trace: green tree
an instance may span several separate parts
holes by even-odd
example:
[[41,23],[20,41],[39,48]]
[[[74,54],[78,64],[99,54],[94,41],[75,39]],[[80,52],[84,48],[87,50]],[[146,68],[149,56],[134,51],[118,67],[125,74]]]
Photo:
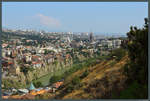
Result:
[[35,82],[33,82],[33,83],[36,88],[41,87],[43,86],[41,82],[39,81]]
[[144,83],[148,83],[148,21],[149,20],[145,19],[145,23],[144,28],[140,29],[139,29],[135,27],[133,28],[134,27],[129,28],[131,29],[130,32],[127,33],[128,39],[128,45],[127,43],[128,49],[129,57],[131,61],[130,66],[131,67],[133,67],[128,69],[130,70],[128,70],[130,79],[134,80],[136,79],[139,81],[137,82]]
[[[124,93],[121,93],[122,98],[123,98],[125,92],[130,92],[131,91],[135,94],[131,94],[133,95],[132,98],[148,98],[148,19],[145,19],[145,23],[143,28],[141,29],[136,28],[138,27],[133,27],[131,26],[130,30],[127,34],[128,38],[128,42],[127,40],[126,45],[128,52],[130,60],[128,64],[125,65],[124,73],[126,74],[128,78],[126,83],[127,83],[128,87],[129,86],[125,91],[123,91]],[[135,85],[135,84],[140,86],[134,89],[134,86],[131,85]],[[136,93],[137,91],[139,92],[138,94]],[[132,90],[130,89],[132,88]],[[135,82],[137,83],[134,83]],[[130,97],[131,99],[131,96]]]
[[55,75],[51,77],[49,81],[50,83],[54,83],[60,80],[61,78],[61,76],[57,75]]

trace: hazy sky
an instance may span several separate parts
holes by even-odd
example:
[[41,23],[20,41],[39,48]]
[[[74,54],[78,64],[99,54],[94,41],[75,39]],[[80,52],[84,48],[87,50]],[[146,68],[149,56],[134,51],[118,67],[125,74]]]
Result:
[[34,29],[38,30],[55,31],[64,31],[83,32],[87,32],[91,31],[95,32],[114,33],[125,33],[130,30],[129,29],[131,25],[135,25],[139,27],[142,27],[144,23],[144,18],[149,16],[148,15],[148,3],[146,2],[24,2],[20,3],[16,2],[3,2],[2,7],[2,23],[3,27],[7,28],[16,29]]

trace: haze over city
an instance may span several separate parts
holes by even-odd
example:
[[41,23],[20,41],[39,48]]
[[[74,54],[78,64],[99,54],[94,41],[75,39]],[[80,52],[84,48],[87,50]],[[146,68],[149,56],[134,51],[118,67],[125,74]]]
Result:
[[148,16],[148,7],[147,3],[135,2],[126,3],[124,2],[108,2],[110,3],[104,2],[44,2],[19,2],[21,3],[15,2],[4,2],[2,8],[2,13],[3,23],[2,21],[3,28],[16,29],[24,29],[43,30],[53,32],[53,31],[58,32],[68,32],[66,31],[75,32],[89,32],[91,31],[95,33],[101,33],[105,34],[112,33],[119,33],[124,35],[129,31],[129,27],[132,25],[136,25],[138,27],[142,27],[143,23],[143,19]]

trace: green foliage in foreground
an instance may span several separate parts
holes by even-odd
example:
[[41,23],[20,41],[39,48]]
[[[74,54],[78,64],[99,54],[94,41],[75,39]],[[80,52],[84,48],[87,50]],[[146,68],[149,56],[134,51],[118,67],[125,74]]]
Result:
[[112,93],[112,98],[127,99],[141,99],[146,98],[148,90],[147,85],[142,85],[137,82],[138,81],[133,81],[130,85],[129,84],[127,88],[126,86],[126,89],[120,92],[119,96],[118,96],[114,93]]
[[126,75],[127,73],[127,75],[130,79],[130,81],[135,80],[136,80],[140,83],[143,84],[147,84],[148,82],[148,22],[145,18],[145,24],[143,29],[137,29],[135,26],[133,30],[132,26],[130,32],[127,33],[128,37],[128,41],[127,48],[129,54],[130,62],[128,68]]
[[127,33],[128,39],[128,40],[124,42],[124,47],[128,52],[130,60],[125,66],[124,70],[124,74],[128,77],[126,82],[126,86],[124,90],[122,92],[121,90],[120,96],[114,96],[116,94],[113,94],[113,99],[114,98],[138,99],[144,99],[148,98],[148,19],[145,19],[145,23],[144,28],[140,29],[138,29],[135,27],[131,27],[130,31]]
[[134,82],[130,84],[128,88],[127,88],[123,91],[120,93],[120,97],[119,98],[123,99],[127,98],[132,99],[142,99],[142,98],[147,96],[146,91],[147,93],[148,87],[147,89],[146,85],[142,85],[135,81]]

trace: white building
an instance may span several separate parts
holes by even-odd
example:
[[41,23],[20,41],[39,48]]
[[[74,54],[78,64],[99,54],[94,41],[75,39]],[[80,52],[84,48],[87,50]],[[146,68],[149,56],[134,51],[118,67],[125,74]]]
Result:
[[114,40],[112,41],[113,47],[114,48],[120,48],[121,42],[121,40],[119,39]]

